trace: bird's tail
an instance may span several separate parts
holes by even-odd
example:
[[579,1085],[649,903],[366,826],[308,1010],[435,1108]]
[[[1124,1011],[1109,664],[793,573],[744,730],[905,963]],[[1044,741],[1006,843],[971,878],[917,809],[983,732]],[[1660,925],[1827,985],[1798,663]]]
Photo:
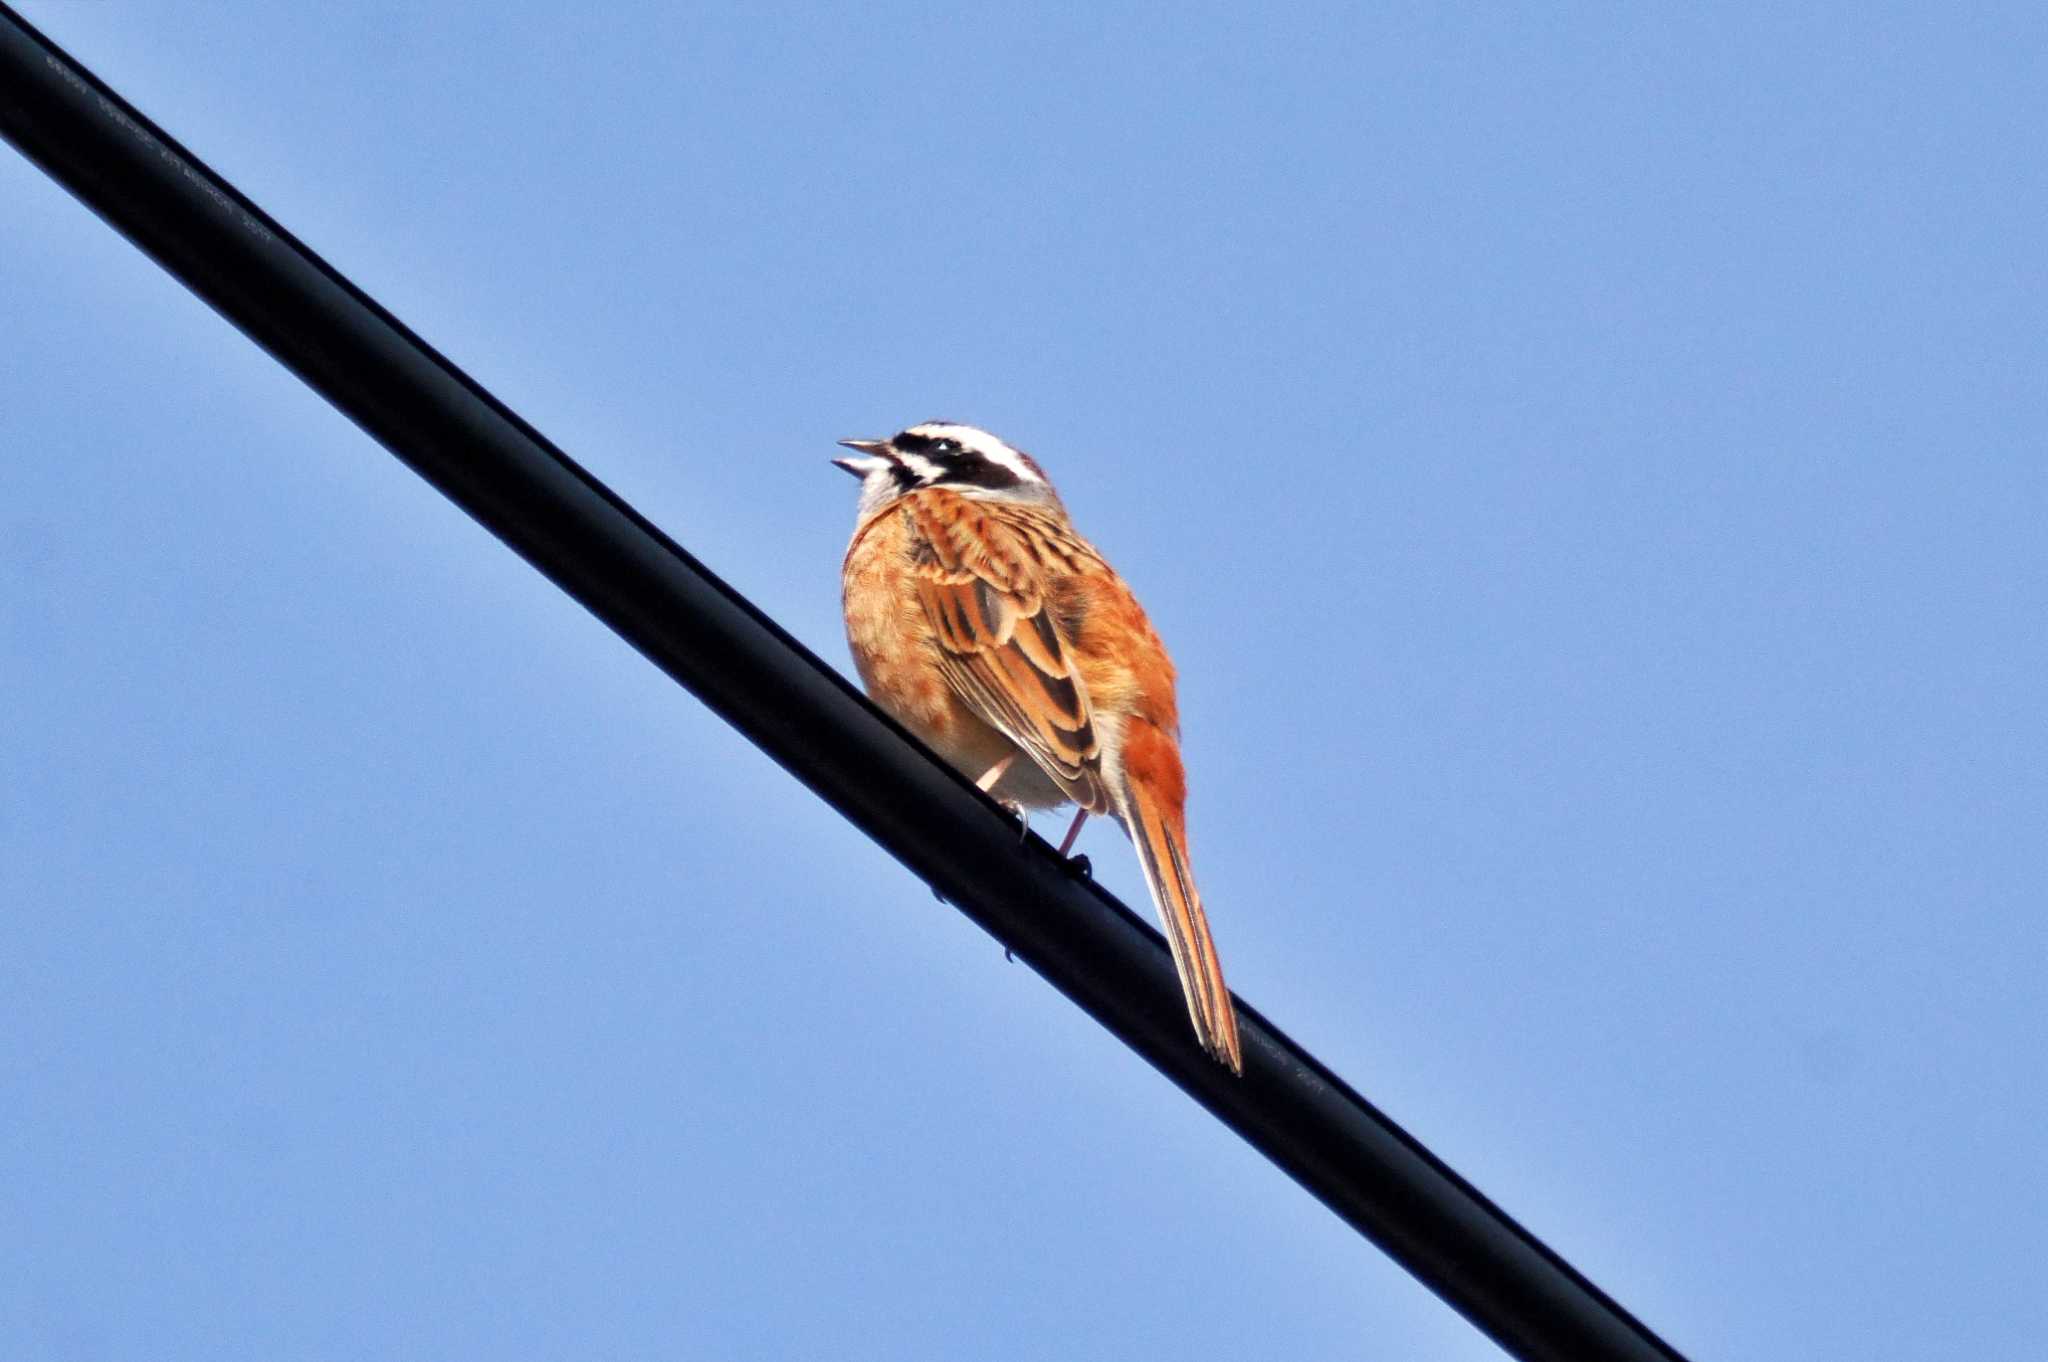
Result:
[[1173,741],[1151,724],[1132,718],[1123,743],[1122,765],[1113,794],[1117,812],[1137,851],[1146,882],[1164,928],[1198,1040],[1205,1051],[1236,1074],[1243,1074],[1242,1057],[1232,998],[1222,972],[1206,916],[1188,864],[1184,811],[1184,775]]

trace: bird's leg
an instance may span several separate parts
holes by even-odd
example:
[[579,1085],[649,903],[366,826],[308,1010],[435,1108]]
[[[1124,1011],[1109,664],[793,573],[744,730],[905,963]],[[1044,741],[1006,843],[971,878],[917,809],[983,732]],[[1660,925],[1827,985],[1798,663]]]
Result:
[[1086,854],[1067,856],[1090,812],[1084,807],[1078,810],[1058,849],[1061,856],[1067,858],[1067,864],[1071,872],[1083,878],[1092,879],[1092,863]]
[[[1014,751],[995,762],[976,782],[977,788],[986,793],[991,793],[994,787],[1015,761],[1018,754]],[[1020,843],[1028,840],[1030,830],[1028,810],[1018,801],[998,798],[997,802],[1017,818],[1020,824]]]
[[976,781],[977,788],[987,794],[1016,760],[1017,753],[1013,751],[996,762]]
[[1085,807],[1079,807],[1073,821],[1058,848],[1058,854],[1063,857],[1067,856],[1075,842],[1082,827],[1089,815],[1089,810]]

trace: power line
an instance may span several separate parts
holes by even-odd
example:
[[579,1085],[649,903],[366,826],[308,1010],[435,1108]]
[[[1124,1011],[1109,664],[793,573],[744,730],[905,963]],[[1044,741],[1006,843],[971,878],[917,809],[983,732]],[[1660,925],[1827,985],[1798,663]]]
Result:
[[1684,1362],[1675,1351],[1254,1010],[1239,1003],[1246,1062],[1242,1080],[1205,1058],[1193,1042],[1175,973],[1158,933],[1094,883],[1077,879],[1041,840],[1019,848],[1015,826],[964,780],[925,752],[793,638],[2,3],[0,7],[0,134],[174,276],[839,811],[1513,1355],[1548,1362]]

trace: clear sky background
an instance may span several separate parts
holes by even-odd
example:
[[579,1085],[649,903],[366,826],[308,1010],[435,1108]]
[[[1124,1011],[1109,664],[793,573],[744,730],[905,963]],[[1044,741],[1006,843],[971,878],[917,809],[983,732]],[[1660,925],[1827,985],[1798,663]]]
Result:
[[[1197,864],[1235,987],[1684,1351],[1706,1359],[2039,1358],[2048,1159],[2042,1075],[2048,624],[2046,17],[2039,6],[1121,8],[162,3],[37,0],[28,16],[820,653],[843,665],[836,574],[854,503],[831,442],[939,415],[986,424],[1036,453],[1150,608],[1181,663]],[[1490,1344],[9,150],[0,175],[0,1356],[43,1359],[1496,1357]],[[1082,843],[1127,901],[1143,888],[1113,826]]]

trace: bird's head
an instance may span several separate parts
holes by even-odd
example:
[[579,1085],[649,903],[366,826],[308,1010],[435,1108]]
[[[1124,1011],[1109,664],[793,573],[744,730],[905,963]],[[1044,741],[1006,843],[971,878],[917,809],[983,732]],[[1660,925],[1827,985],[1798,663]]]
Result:
[[887,439],[846,439],[838,442],[854,454],[831,462],[862,480],[860,515],[864,519],[903,494],[929,487],[940,487],[972,497],[1057,503],[1058,497],[1033,458],[989,432],[967,424],[935,421],[912,426]]

